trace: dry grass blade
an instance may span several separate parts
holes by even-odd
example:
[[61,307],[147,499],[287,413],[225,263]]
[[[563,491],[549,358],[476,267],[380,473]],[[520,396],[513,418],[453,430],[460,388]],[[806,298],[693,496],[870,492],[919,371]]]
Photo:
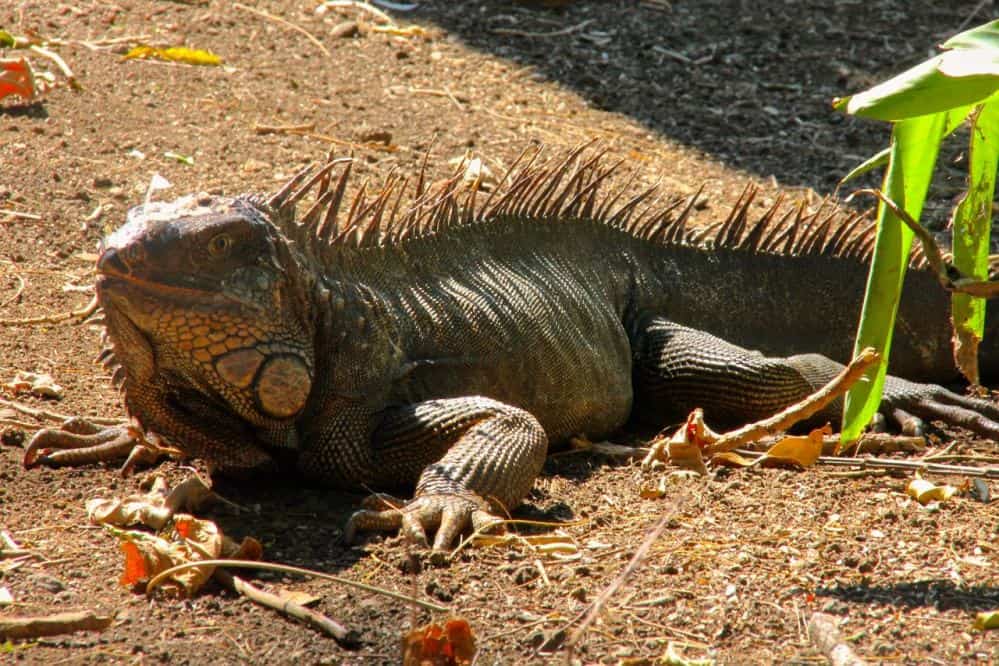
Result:
[[160,584],[172,575],[185,570],[197,567],[210,566],[251,569],[295,574],[327,580],[382,595],[429,610],[437,612],[451,612],[448,607],[443,606],[374,586],[308,569],[287,565],[247,560],[216,559],[185,563],[163,571],[148,581],[147,588],[147,595],[152,593]]
[[262,10],[247,6],[240,3],[234,3],[233,6],[238,9],[252,13],[282,25],[303,35],[319,49],[326,57],[330,57],[331,53],[317,38],[303,28],[280,17],[271,14]]

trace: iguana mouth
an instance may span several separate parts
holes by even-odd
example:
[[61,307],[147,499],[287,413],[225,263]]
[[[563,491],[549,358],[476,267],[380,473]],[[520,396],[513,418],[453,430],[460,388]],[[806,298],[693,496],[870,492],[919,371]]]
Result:
[[98,274],[97,287],[99,291],[117,282],[125,283],[136,286],[145,291],[153,291],[160,294],[169,293],[196,298],[217,297],[219,291],[171,284],[166,282],[150,280],[137,276],[129,270],[127,263],[122,259],[120,251],[110,248],[103,251],[98,259],[96,269]]

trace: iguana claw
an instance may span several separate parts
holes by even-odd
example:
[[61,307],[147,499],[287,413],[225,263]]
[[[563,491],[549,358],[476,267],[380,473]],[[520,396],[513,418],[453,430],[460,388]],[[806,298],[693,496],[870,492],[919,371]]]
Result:
[[151,465],[170,452],[153,441],[153,437],[147,437],[134,425],[127,423],[111,426],[99,426],[80,418],[73,418],[66,421],[58,428],[43,429],[34,435],[26,448],[23,460],[26,469],[41,465],[57,467],[66,466],[77,466],[102,462],[125,461],[121,469],[122,475],[128,475],[139,465]]
[[449,549],[457,537],[470,526],[477,531],[499,523],[501,519],[489,511],[487,502],[476,495],[431,494],[418,496],[407,503],[379,493],[368,498],[362,504],[363,508],[352,515],[345,529],[345,541],[353,544],[359,531],[389,531],[399,529],[406,539],[422,547],[428,547],[427,530],[437,529],[432,550],[441,551]]

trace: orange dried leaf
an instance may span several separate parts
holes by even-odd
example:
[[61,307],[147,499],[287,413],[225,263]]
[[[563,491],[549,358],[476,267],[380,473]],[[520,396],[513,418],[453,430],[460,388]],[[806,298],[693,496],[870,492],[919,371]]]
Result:
[[27,60],[22,58],[14,59],[0,59],[0,99],[12,95],[17,95],[29,102],[36,98],[38,92],[31,67]]
[[146,562],[135,543],[130,541],[124,541],[120,544],[120,548],[125,556],[124,570],[120,581],[123,586],[132,586],[138,583],[149,579],[150,575],[146,566]]
[[823,442],[823,437],[832,433],[831,426],[827,424],[821,428],[814,429],[806,436],[788,436],[781,439],[770,448],[764,457],[759,460],[759,464],[766,467],[783,467],[792,466],[798,468],[806,468],[815,464],[822,452]]
[[403,638],[403,658],[402,662],[404,666],[466,666],[471,664],[476,652],[476,648],[474,635],[467,621],[462,618],[454,618],[447,621],[443,627],[433,623],[411,631]]

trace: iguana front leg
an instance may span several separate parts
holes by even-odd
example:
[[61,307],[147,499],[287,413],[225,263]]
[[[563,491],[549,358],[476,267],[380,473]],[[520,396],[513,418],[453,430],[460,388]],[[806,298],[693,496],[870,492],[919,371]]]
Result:
[[[386,501],[379,500],[380,510],[363,509],[352,515],[346,530],[346,538],[351,541],[360,530],[401,530],[406,537],[420,544],[427,544],[427,531],[437,529],[433,549],[445,549],[470,525],[477,528],[496,520],[496,513],[506,513],[517,505],[530,490],[543,465],[547,451],[547,436],[538,421],[524,410],[485,397],[464,397],[452,399],[433,400],[387,410],[382,413],[371,435],[368,464],[375,467],[366,474],[378,485],[416,484],[415,498],[402,506],[386,508]],[[317,451],[315,455],[302,459],[308,467],[319,461],[332,461],[327,452]]]
[[154,442],[149,441],[136,425],[128,423],[109,426],[96,425],[82,418],[70,418],[58,428],[48,428],[40,430],[32,438],[24,452],[23,463],[26,468],[44,465],[54,467],[87,465],[96,463],[125,461],[122,467],[122,473],[127,476],[139,465],[152,465],[170,450]]
[[257,445],[253,432],[233,415],[209,402],[198,392],[150,388],[145,391],[134,391],[135,401],[131,410],[143,414],[142,424],[135,420],[117,425],[99,426],[80,418],[69,419],[58,428],[42,429],[34,435],[26,448],[22,464],[28,468],[40,465],[57,467],[125,461],[120,471],[126,476],[139,465],[151,465],[167,455],[205,458],[220,472],[241,476],[272,468],[275,462],[264,449]]

